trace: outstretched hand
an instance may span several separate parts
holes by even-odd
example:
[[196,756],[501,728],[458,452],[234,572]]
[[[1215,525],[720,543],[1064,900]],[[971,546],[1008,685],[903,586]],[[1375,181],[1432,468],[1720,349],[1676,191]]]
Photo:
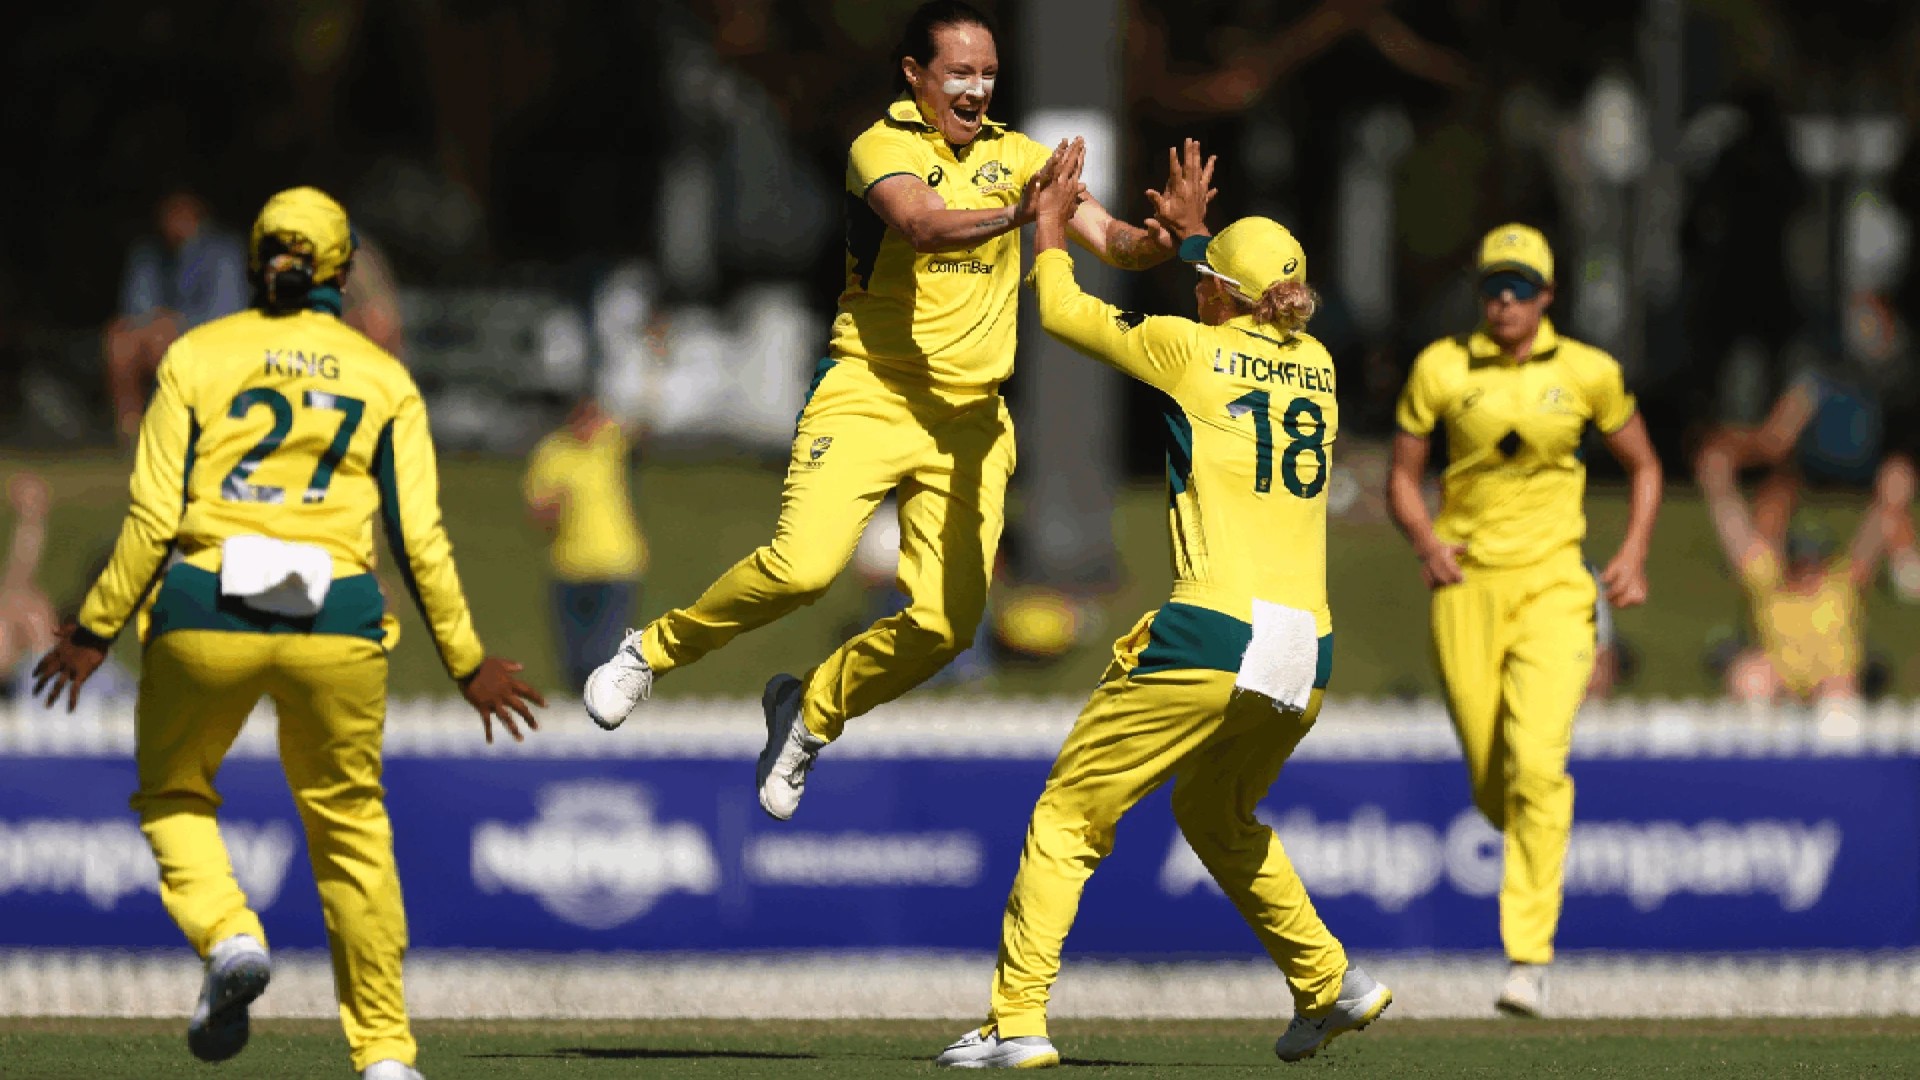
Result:
[[54,707],[63,692],[68,695],[67,712],[74,712],[80,688],[106,659],[105,650],[95,645],[78,643],[74,639],[78,624],[69,621],[56,632],[57,643],[37,664],[33,672],[33,696],[39,700],[43,694],[48,707]]
[[1218,157],[1209,156],[1202,160],[1200,145],[1196,139],[1186,139],[1183,148],[1169,148],[1169,176],[1163,192],[1150,189],[1145,193],[1155,206],[1155,214],[1146,220],[1145,226],[1162,246],[1171,249],[1187,236],[1206,233],[1205,216],[1211,200],[1218,192],[1209,186]]
[[1086,150],[1083,138],[1075,138],[1070,142],[1063,140],[1048,163],[1035,177],[1029,188],[1036,220],[1047,219],[1062,224],[1073,216],[1087,191],[1081,180]]
[[522,664],[499,657],[488,657],[460,684],[464,698],[480,712],[488,744],[493,743],[493,723],[496,716],[516,742],[525,741],[514,716],[516,712],[529,730],[538,730],[538,723],[528,705],[528,700],[544,708],[547,703],[539,692],[515,676],[525,668]]

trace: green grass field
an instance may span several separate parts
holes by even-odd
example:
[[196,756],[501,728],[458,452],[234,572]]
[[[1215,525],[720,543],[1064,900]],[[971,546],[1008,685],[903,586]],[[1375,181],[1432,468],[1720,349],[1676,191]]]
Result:
[[[1070,1074],[1134,1078],[1284,1075],[1353,1077],[1724,1077],[1728,1078],[1910,1076],[1920,1070],[1920,1020],[1584,1022],[1386,1021],[1340,1040],[1314,1060],[1287,1067],[1272,1057],[1273,1022],[1080,1021],[1055,1024],[1054,1036]],[[612,1022],[441,1022],[420,1024],[421,1069],[434,1080],[630,1077],[885,1077],[933,1075],[929,1059],[963,1027],[952,1022],[700,1020]],[[186,1054],[181,1021],[0,1020],[0,1075],[50,1080],[161,1080],[168,1077],[306,1078],[349,1075],[344,1040],[333,1025],[316,1021],[260,1022],[248,1050],[231,1062],[211,1069]]]
[[[524,661],[537,686],[562,689],[551,634],[543,538],[524,518],[518,492],[520,462],[497,459],[449,459],[442,466],[445,516],[480,631],[492,651]],[[642,465],[636,472],[636,501],[653,549],[653,566],[635,622],[691,600],[719,573],[770,535],[778,504],[780,471],[749,460],[732,463]],[[1338,637],[1334,690],[1345,695],[1432,693],[1437,687],[1428,656],[1425,594],[1409,551],[1389,523],[1335,520],[1330,529],[1329,583]],[[1700,661],[1710,633],[1735,626],[1742,610],[1697,497],[1689,488],[1675,487],[1664,510],[1650,567],[1653,603],[1618,615],[1619,628],[1642,655],[1641,671],[1626,693],[1639,696],[1714,696],[1719,688]],[[1110,641],[1141,613],[1165,600],[1168,579],[1163,492],[1153,487],[1124,491],[1113,524],[1128,580],[1101,604],[1081,646],[1051,666],[1005,668],[970,689],[1007,694],[1083,693],[1110,659]],[[56,604],[78,603],[88,565],[111,545],[126,505],[126,461],[110,453],[92,453],[0,460],[0,478],[18,468],[34,468],[49,478],[56,492],[52,540],[40,580]],[[865,603],[857,586],[844,578],[819,603],[738,641],[724,652],[661,683],[662,696],[756,696],[767,674],[810,666],[864,620]],[[1892,664],[1895,692],[1920,695],[1920,607],[1901,605],[1878,587],[1869,598],[1869,645]],[[448,694],[452,690],[411,604],[402,603],[404,638],[392,661],[395,695]],[[1625,504],[1617,489],[1591,493],[1589,559],[1604,561],[1624,529]],[[1835,496],[1818,503],[1838,536],[1850,536],[1857,501]],[[123,644],[122,659],[137,664],[136,650]],[[0,544],[10,525],[0,507]]]

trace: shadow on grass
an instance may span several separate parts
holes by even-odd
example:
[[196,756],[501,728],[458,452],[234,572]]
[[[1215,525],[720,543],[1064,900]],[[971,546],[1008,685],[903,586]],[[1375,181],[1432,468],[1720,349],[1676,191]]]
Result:
[[787,1053],[735,1050],[713,1050],[631,1047],[575,1047],[559,1048],[544,1052],[477,1053],[464,1056],[473,1059],[617,1060],[737,1059],[750,1060],[813,1060],[817,1055],[800,1053]]

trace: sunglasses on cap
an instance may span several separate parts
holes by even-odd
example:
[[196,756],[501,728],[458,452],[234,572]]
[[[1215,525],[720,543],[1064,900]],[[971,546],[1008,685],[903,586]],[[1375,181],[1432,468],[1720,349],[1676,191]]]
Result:
[[1533,299],[1542,291],[1542,286],[1521,272],[1506,270],[1487,275],[1480,281],[1479,292],[1482,298],[1488,300],[1497,300],[1510,291],[1516,301],[1527,301]]

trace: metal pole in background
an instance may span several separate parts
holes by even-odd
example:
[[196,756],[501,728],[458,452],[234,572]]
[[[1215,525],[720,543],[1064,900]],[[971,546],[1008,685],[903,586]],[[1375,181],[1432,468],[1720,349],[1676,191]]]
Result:
[[[1120,569],[1112,538],[1112,515],[1121,466],[1120,443],[1125,388],[1116,373],[1045,336],[1029,297],[1021,303],[1019,366],[1023,373],[1018,411],[1020,467],[1026,499],[1023,537],[1029,573],[1042,582],[1061,588],[1096,587],[1115,579]],[[1092,195],[1119,215],[1121,157],[1120,92],[1121,29],[1124,7],[1120,0],[1027,0],[1020,8],[1024,93],[1029,108],[1020,129],[1049,148],[1062,138],[1083,137],[1088,145],[1083,177]],[[1109,301],[1118,298],[1122,275],[1084,252],[1075,250],[1076,277],[1084,290]]]

